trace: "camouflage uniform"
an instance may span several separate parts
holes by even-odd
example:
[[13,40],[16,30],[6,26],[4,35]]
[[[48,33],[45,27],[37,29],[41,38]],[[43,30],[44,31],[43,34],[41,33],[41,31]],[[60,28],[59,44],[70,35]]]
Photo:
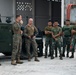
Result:
[[[52,35],[50,34],[46,34],[45,37],[45,57],[47,57],[48,45],[49,47],[49,55],[51,55],[51,49],[52,39]],[[51,31],[52,27],[53,26],[47,26],[46,28],[45,26],[45,31]]]
[[67,57],[69,57],[69,53],[71,40],[71,31],[72,27],[70,26],[65,26],[67,25],[63,26],[62,30],[63,32],[63,56],[65,56],[65,48],[67,44]]
[[[32,37],[35,36],[36,36],[38,32],[37,28],[33,25],[29,26],[30,25],[26,25],[24,30],[24,34],[26,38],[25,37],[25,41],[26,49],[28,54],[28,58],[32,57],[31,56],[30,49],[31,44],[32,45],[34,53],[34,56],[37,57],[38,56],[37,51],[37,44],[35,38]],[[31,38],[28,38],[29,35]]]
[[[73,34],[71,42],[71,53],[72,53],[70,58],[74,58],[75,47],[76,43],[76,33],[74,34]],[[76,32],[76,26],[75,24],[72,28],[72,30],[75,30]]]
[[[57,40],[53,39],[52,42],[52,46],[51,50],[52,48],[51,53],[51,58],[52,58],[54,53],[54,49],[57,49],[58,47],[60,55],[60,59],[62,59],[62,55],[61,46],[61,36],[56,37]],[[52,29],[53,35],[56,35],[62,32],[62,29],[59,27],[53,27]]]
[[16,60],[20,59],[20,55],[22,43],[21,30],[21,25],[19,23],[15,22],[13,25],[13,34],[14,32],[13,37],[13,46],[12,57],[12,61],[18,59]]

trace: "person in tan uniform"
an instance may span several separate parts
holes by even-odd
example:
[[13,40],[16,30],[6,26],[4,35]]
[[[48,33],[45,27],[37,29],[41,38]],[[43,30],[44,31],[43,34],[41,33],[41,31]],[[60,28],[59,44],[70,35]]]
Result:
[[21,23],[22,20],[22,16],[20,15],[16,15],[16,21],[13,25],[12,27],[13,33],[13,47],[11,60],[11,64],[14,65],[20,64],[24,63],[20,60],[20,56],[22,44],[22,34],[23,32],[21,30],[21,25],[22,21]]
[[39,62],[38,58],[36,57],[38,57],[37,50],[37,44],[35,38],[38,32],[37,28],[33,25],[33,19],[31,17],[28,21],[28,23],[25,27],[24,31],[24,35],[26,38],[25,39],[25,43],[28,56],[28,61],[31,61],[31,57],[30,48],[31,44],[34,52],[35,61],[38,61]]

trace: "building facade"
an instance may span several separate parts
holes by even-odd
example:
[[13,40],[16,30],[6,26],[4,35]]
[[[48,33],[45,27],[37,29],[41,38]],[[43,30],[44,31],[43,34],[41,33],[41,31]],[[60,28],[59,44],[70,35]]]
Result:
[[44,28],[47,24],[49,18],[50,19],[54,22],[56,19],[59,23],[60,25],[61,23],[61,0],[0,0],[0,11],[2,22],[5,23],[6,21],[6,17],[11,17],[12,23],[14,22],[16,14],[21,14],[23,17],[24,25],[22,26],[25,26],[27,24],[28,18],[32,17],[34,19],[34,23],[40,30],[44,30]]
[[65,15],[64,20],[68,19],[67,18],[67,13],[68,5],[71,4],[72,4],[72,6],[69,13],[70,13],[70,19],[71,23],[74,23],[76,20],[76,0],[65,0],[64,3],[64,17]]

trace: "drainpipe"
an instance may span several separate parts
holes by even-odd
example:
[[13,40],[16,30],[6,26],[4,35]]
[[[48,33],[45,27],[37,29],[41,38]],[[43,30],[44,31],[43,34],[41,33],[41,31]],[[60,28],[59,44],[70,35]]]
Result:
[[61,0],[61,25],[63,28],[64,24],[64,0]]

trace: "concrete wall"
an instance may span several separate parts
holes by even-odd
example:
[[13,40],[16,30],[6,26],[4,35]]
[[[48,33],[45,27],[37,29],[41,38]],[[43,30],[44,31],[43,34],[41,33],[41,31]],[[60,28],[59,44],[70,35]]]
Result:
[[76,6],[71,9],[70,19],[72,23],[76,22]]
[[15,0],[0,0],[0,11],[2,22],[5,23],[6,19],[6,17],[9,17],[7,16],[12,17],[12,23],[14,21],[15,15]]
[[[71,17],[70,18],[71,22],[75,22],[76,20],[76,7],[71,9],[71,15],[70,13]],[[76,4],[76,0],[65,0],[65,4],[63,5],[65,5],[64,10],[65,8],[64,16],[65,14],[65,21],[66,19],[66,9],[68,4]]]

